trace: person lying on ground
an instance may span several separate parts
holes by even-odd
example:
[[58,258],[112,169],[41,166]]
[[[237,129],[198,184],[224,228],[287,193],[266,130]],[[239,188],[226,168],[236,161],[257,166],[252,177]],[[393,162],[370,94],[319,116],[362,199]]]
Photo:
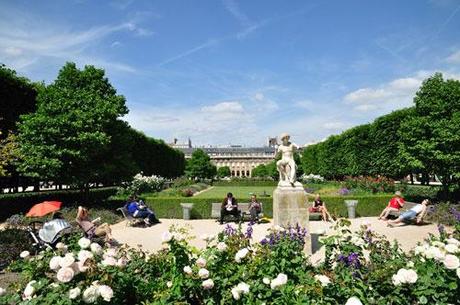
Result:
[[76,220],[79,225],[88,237],[96,236],[99,237],[104,237],[106,241],[112,241],[112,232],[110,227],[108,223],[103,223],[99,225],[95,224],[101,219],[97,218],[93,220],[89,217],[89,210],[79,205],[77,212]]
[[381,220],[387,220],[388,216],[391,212],[399,212],[402,207],[404,206],[405,200],[404,200],[400,191],[396,191],[394,196],[389,202],[387,206],[381,213],[378,219]]
[[416,224],[420,224],[423,222],[423,218],[426,214],[427,210],[427,206],[430,205],[430,201],[428,199],[424,199],[421,203],[416,205],[407,211],[401,214],[397,219],[388,221],[388,226],[392,227],[397,224],[399,224],[403,222],[405,223],[409,223],[413,221],[414,219],[416,220]]

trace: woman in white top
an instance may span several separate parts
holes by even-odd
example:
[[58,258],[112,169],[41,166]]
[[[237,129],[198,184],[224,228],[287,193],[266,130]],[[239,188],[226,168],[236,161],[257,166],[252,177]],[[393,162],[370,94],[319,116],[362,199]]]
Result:
[[409,222],[415,219],[417,224],[421,223],[427,211],[427,207],[430,203],[429,199],[424,199],[421,204],[418,204],[413,207],[407,211],[401,214],[398,219],[388,221],[388,226],[393,226],[402,222]]

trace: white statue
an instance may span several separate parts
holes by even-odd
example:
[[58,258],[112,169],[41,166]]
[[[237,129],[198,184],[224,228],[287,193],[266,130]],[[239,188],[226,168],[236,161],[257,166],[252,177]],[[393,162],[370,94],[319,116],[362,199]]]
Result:
[[289,184],[295,187],[296,183],[296,170],[297,168],[295,163],[294,156],[295,151],[299,148],[296,144],[290,142],[290,137],[288,133],[283,133],[280,137],[282,144],[277,147],[276,154],[281,153],[282,158],[276,163],[279,174],[279,186],[284,186]]

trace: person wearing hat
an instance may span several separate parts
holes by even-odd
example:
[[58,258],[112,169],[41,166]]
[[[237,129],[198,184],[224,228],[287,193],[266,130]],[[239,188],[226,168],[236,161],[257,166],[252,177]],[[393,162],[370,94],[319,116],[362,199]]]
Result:
[[383,210],[378,219],[381,220],[387,220],[388,215],[393,211],[395,212],[399,212],[399,211],[404,205],[405,201],[402,197],[402,195],[400,191],[396,191],[394,196],[389,202],[386,208]]

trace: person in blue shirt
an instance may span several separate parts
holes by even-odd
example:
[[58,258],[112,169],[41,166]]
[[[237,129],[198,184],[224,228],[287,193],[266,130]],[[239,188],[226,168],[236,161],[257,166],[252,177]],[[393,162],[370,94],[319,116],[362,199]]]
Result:
[[160,222],[156,217],[153,211],[148,208],[141,199],[139,202],[136,197],[130,197],[126,205],[126,208],[129,214],[135,218],[143,218],[145,223],[148,225],[152,225]]

